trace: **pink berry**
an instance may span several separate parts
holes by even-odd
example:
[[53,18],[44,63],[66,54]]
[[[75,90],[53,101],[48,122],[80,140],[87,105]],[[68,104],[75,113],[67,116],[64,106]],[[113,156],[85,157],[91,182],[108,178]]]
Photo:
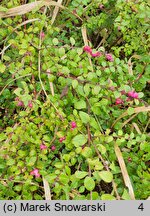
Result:
[[129,91],[131,92],[128,92],[128,96],[132,98],[136,98],[137,100],[138,96],[138,93],[133,91]]
[[64,140],[61,138],[60,137],[59,142],[62,142]]
[[18,101],[17,106],[23,107],[24,105],[25,104],[21,101]]
[[43,38],[44,40],[45,34],[44,32],[40,32],[40,36],[42,40]]
[[52,145],[54,146],[51,146],[51,150],[54,151],[55,151],[56,147],[57,146]]
[[63,142],[66,138],[65,137],[61,137],[59,140],[59,142]]
[[104,9],[104,5],[102,4],[100,4],[99,7],[101,10]]
[[106,60],[110,61],[111,62],[115,61],[114,60],[111,54],[106,54],[105,57],[106,55]]
[[39,178],[40,176],[40,174],[38,173],[34,175],[36,176],[34,177]]
[[92,49],[88,46],[84,46],[83,50],[86,52],[91,54],[92,53]]
[[123,100],[119,98],[117,98],[115,102],[116,105],[123,104]]
[[137,99],[138,98],[138,94],[139,93],[135,92],[134,91],[133,98]]
[[28,102],[28,107],[31,108],[33,107],[33,105],[31,101]]
[[132,160],[129,156],[128,161],[128,162],[132,162]]
[[35,169],[31,171],[30,174],[30,175],[34,175],[36,178],[40,177],[39,170],[37,169]]
[[127,95],[130,97],[133,97],[134,91],[129,91]]
[[91,53],[91,56],[94,57],[98,57],[102,55],[102,53],[101,52],[97,52],[95,53]]
[[77,127],[76,122],[72,121],[74,122],[71,122],[71,128],[73,129]]
[[45,144],[41,144],[40,147],[41,150],[47,149],[47,146]]
[[15,101],[19,101],[19,97],[17,97],[16,96]]

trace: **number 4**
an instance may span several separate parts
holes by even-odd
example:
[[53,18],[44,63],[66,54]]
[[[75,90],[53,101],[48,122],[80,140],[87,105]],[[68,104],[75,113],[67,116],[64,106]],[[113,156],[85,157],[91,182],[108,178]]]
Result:
[[143,203],[141,203],[138,208],[139,210],[143,211],[144,209]]

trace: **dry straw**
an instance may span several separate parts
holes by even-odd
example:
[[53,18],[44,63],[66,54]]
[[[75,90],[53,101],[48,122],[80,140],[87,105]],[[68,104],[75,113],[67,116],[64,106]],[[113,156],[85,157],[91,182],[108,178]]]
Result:
[[4,18],[18,15],[22,15],[32,11],[35,10],[39,10],[41,7],[46,6],[56,6],[64,8],[62,5],[56,2],[49,0],[45,0],[41,1],[38,1],[26,4],[9,9],[5,12],[0,12],[0,18]]
[[120,149],[116,143],[115,142],[115,147],[114,145],[116,155],[121,169],[122,174],[126,187],[128,187],[129,193],[131,200],[135,200],[135,197],[133,188],[129,177],[125,163]]
[[26,4],[9,9],[6,9],[5,13],[4,11],[0,11],[0,18],[4,18],[20,15],[22,15],[32,11],[35,10],[35,11],[40,9],[41,7],[46,6],[55,6],[55,7],[53,14],[53,18],[52,16],[53,20],[52,21],[54,22],[58,12],[58,8],[60,8],[66,10],[70,13],[72,14],[82,21],[82,20],[77,14],[72,12],[61,4],[61,1],[56,2],[51,0],[45,0],[41,1],[38,1]]

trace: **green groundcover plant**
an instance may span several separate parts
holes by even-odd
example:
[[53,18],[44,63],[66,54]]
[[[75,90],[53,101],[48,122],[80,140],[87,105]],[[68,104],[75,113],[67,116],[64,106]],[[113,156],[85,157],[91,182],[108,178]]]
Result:
[[[59,5],[55,5],[56,1],[51,5],[44,4],[32,8],[22,14],[14,14],[9,17],[9,9],[18,6],[30,5],[35,1],[23,1],[15,0],[9,1],[2,0],[0,8],[0,52],[1,56],[0,63],[0,174],[0,199],[14,199],[18,200],[45,199],[44,191],[49,190],[49,199],[76,200],[108,200],[147,199],[150,195],[150,158],[149,113],[150,109],[149,102],[150,69],[149,64],[149,5],[147,1],[83,0],[85,1],[73,0],[59,1]],[[44,182],[48,182],[49,187],[45,187]]]

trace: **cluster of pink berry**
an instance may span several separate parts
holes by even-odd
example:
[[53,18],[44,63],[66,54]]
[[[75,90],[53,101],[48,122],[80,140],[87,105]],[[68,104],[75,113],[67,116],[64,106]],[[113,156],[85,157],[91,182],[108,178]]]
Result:
[[24,106],[23,100],[22,102],[19,98],[20,97],[16,97],[15,100],[16,102],[17,100],[17,106],[22,107]]
[[[40,177],[39,170],[38,169],[34,169],[34,170],[30,172],[30,175],[34,175],[36,178],[39,177]],[[71,130],[75,129],[77,126],[76,122],[74,121],[72,121],[71,124]],[[40,150],[44,150],[48,148],[47,147],[45,144],[41,143],[40,148]],[[61,143],[67,138],[65,137],[61,137],[59,140],[60,144]],[[56,150],[56,146],[54,145],[52,145],[51,148],[52,151],[55,151]]]
[[84,46],[83,50],[88,53],[93,57],[98,57],[102,55],[102,53],[98,51],[99,52],[93,53],[91,47],[88,46]]
[[[20,107],[24,107],[24,105],[23,101],[18,98],[20,97],[16,97],[15,100],[16,102],[17,100],[17,106]],[[28,101],[28,107],[31,108],[33,107],[32,101]]]
[[[74,130],[77,126],[76,122],[72,121],[71,124],[71,130]],[[63,142],[66,138],[67,137],[61,137],[59,140],[59,142]]]
[[36,168],[30,172],[30,175],[32,175],[36,177],[37,178],[39,178],[40,177],[39,170]]
[[40,146],[41,151],[42,150],[47,149],[47,146],[46,145],[42,143]]
[[[129,91],[127,94],[125,91],[121,91],[121,94],[126,95],[128,96],[127,101],[131,101],[133,99],[138,99],[138,93],[134,91]],[[124,103],[124,102],[121,98],[117,98],[115,102],[116,105],[119,105]]]
[[128,97],[136,99],[138,98],[138,93],[134,91],[129,91],[131,92],[128,92],[127,96],[128,94]]
[[[102,53],[98,51],[95,53],[93,53],[91,47],[89,46],[84,46],[83,50],[88,53],[93,57],[98,57],[102,56]],[[106,54],[105,56],[107,61],[113,62],[114,60],[111,54]]]
[[[42,143],[40,146],[40,149],[43,150],[47,149],[47,146],[46,145]],[[54,145],[53,146],[52,144],[51,149],[53,152],[56,148],[56,146]]]

